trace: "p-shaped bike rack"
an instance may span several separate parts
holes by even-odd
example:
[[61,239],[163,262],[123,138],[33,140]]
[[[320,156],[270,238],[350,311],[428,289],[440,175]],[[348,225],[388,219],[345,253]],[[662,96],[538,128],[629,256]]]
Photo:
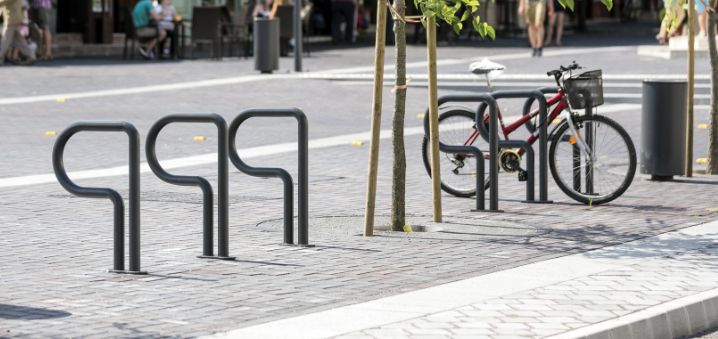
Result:
[[[228,176],[227,125],[225,120],[218,114],[176,114],[162,117],[149,130],[146,142],[146,154],[148,163],[154,174],[164,181],[175,185],[200,187],[203,193],[203,250],[200,258],[206,258],[228,260],[234,260],[234,257],[229,256],[228,205]],[[216,125],[218,132],[218,244],[217,257],[213,251],[213,192],[211,184],[204,178],[197,176],[183,176],[170,174],[160,165],[156,153],[156,144],[157,138],[162,129],[172,123],[212,123]]]
[[[77,196],[95,198],[107,198],[111,200],[114,206],[113,257],[113,268],[109,271],[114,273],[147,274],[140,269],[140,171],[139,148],[140,143],[138,130],[131,124],[126,122],[79,122],[70,126],[59,135],[53,149],[52,158],[54,172],[60,184],[69,192]],[[125,132],[129,138],[129,270],[125,270],[124,259],[124,205],[122,197],[117,191],[109,188],[83,187],[76,184],[70,179],[64,166],[63,158],[66,144],[73,135],[81,131],[104,132]]]
[[280,178],[284,184],[284,244],[294,244],[293,237],[293,181],[291,175],[285,170],[281,168],[265,168],[253,167],[245,163],[239,156],[236,145],[236,138],[239,127],[247,120],[254,117],[294,117],[298,123],[298,242],[299,246],[310,246],[308,242],[308,124],[306,116],[300,109],[292,108],[288,109],[252,109],[241,112],[229,125],[229,157],[233,164],[242,172],[249,175],[259,177],[273,177]]

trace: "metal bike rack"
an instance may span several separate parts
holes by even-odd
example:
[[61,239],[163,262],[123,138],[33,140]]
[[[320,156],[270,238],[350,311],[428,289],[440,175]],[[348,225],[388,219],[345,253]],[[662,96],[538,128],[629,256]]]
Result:
[[[498,136],[498,119],[495,99],[489,94],[471,94],[469,95],[447,95],[438,98],[438,106],[451,102],[479,102],[487,105],[490,109],[489,154],[489,176],[491,184],[489,194],[489,211],[498,212],[498,168],[496,162],[498,154],[499,143]],[[485,211],[485,202],[484,183],[485,167],[483,155],[484,153],[475,146],[453,145],[447,145],[440,142],[439,147],[441,152],[452,153],[470,153],[477,157],[476,211]],[[424,118],[424,123],[425,135],[428,136],[429,120],[428,108]],[[483,115],[477,110],[476,115],[477,120]]]
[[253,167],[245,163],[240,157],[235,143],[238,129],[243,122],[254,117],[294,117],[298,123],[298,233],[298,244],[302,246],[310,246],[308,240],[308,124],[306,116],[300,109],[294,108],[287,109],[250,109],[239,114],[231,123],[229,127],[229,157],[232,163],[242,172],[249,175],[259,177],[271,177],[280,178],[284,184],[284,243],[288,245],[293,244],[293,181],[289,172],[281,168],[267,168]]
[[[148,163],[154,174],[162,180],[172,184],[184,186],[197,186],[203,191],[203,250],[200,258],[204,258],[228,260],[233,260],[236,258],[229,256],[228,223],[228,174],[227,125],[224,119],[218,114],[176,114],[164,117],[157,121],[149,130],[146,142],[146,154]],[[156,143],[158,135],[164,127],[172,123],[214,123],[218,130],[218,246],[217,257],[213,252],[213,192],[212,187],[208,180],[198,176],[182,176],[170,174],[160,165],[156,153]]]
[[547,105],[544,93],[538,90],[501,90],[490,93],[495,99],[516,98],[535,98],[539,105],[539,119],[542,123],[538,126],[539,130],[539,200],[530,201],[536,203],[551,203],[552,201],[548,200],[547,184],[548,178],[548,170],[547,127],[548,123],[546,122],[547,114]]
[[[109,198],[112,202],[114,207],[113,256],[113,267],[109,272],[115,273],[138,274],[147,274],[140,269],[140,185],[139,134],[137,130],[132,124],[125,122],[79,122],[70,126],[59,135],[53,149],[52,158],[54,172],[60,184],[69,192],[80,197],[99,198]],[[124,259],[124,205],[122,197],[117,191],[109,188],[83,187],[76,184],[70,179],[64,166],[64,152],[67,143],[72,136],[80,131],[107,132],[125,132],[129,138],[129,270],[125,270]]]

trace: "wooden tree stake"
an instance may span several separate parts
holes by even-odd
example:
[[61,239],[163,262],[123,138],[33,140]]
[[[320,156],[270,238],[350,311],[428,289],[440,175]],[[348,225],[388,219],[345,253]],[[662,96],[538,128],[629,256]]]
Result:
[[439,150],[438,94],[436,44],[436,21],[434,17],[429,17],[426,21],[427,47],[429,91],[428,96],[429,117],[430,125],[431,166],[432,180],[433,214],[433,221],[438,223],[442,221],[441,186],[441,180]]
[[371,126],[371,135],[368,179],[366,200],[365,215],[364,236],[373,236],[374,220],[376,201],[376,194],[380,141],[381,118],[384,70],[387,4],[386,0],[377,0],[377,24],[376,31],[374,85]]

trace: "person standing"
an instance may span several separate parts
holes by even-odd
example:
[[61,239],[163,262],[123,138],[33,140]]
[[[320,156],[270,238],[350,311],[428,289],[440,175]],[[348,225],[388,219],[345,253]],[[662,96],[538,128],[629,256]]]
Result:
[[346,23],[344,35],[347,43],[353,42],[354,38],[354,33],[356,10],[356,4],[355,0],[331,0],[332,22],[332,35],[334,44],[341,42],[341,23],[344,22]]
[[135,26],[138,39],[146,41],[139,49],[140,54],[146,59],[155,59],[155,54],[153,51],[158,42],[162,42],[166,36],[166,32],[158,27],[157,23],[161,21],[162,17],[154,11],[154,7],[151,0],[140,0],[135,6],[132,12],[132,18],[134,26]]
[[557,48],[562,46],[562,37],[564,25],[564,16],[565,10],[563,6],[556,0],[547,0],[549,1],[553,1],[554,15],[549,15],[548,28],[546,39],[543,45],[547,47],[552,46],[552,41],[555,25],[556,39],[555,39]]
[[544,21],[547,7],[546,2],[548,1],[548,11],[550,16],[553,16],[553,1],[551,0],[520,0],[518,10],[520,15],[524,15],[526,20],[529,42],[533,50],[532,56],[537,57],[542,56],[542,51],[544,35]]
[[22,0],[0,0],[0,11],[4,18],[4,22],[2,32],[2,39],[0,42],[0,65],[4,64],[5,59],[8,53],[11,48],[16,48],[24,59],[19,62],[26,65],[33,64],[36,59],[35,54],[29,46],[25,38],[21,36],[20,29],[23,23],[24,15],[22,8],[23,4]]
[[47,60],[52,59],[52,37],[49,25],[49,13],[52,8],[52,0],[32,0],[31,7],[31,16],[34,21],[42,31],[42,43],[44,47],[44,51],[41,51],[43,59]]

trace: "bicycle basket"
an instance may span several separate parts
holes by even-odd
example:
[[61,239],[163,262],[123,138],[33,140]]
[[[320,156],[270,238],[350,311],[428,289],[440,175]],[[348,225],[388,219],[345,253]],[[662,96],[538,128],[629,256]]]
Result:
[[586,97],[590,98],[590,102],[592,107],[598,106],[604,104],[602,80],[602,70],[594,70],[570,77],[564,81],[564,85],[570,106],[575,109],[582,109],[586,107]]

